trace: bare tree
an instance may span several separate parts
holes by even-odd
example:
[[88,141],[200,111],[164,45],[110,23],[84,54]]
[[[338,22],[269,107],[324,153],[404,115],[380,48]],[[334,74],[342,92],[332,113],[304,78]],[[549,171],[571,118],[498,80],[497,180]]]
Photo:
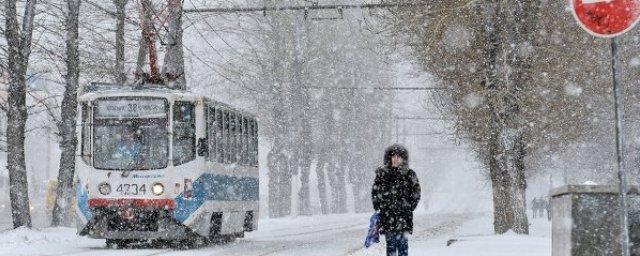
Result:
[[113,0],[116,7],[116,31],[115,46],[116,52],[115,61],[115,81],[119,84],[123,84],[126,82],[125,65],[125,29],[126,7],[128,0]]
[[[576,70],[591,70],[594,66],[581,54],[572,54],[585,51],[573,48],[583,44],[579,36],[564,40],[579,41],[569,44],[558,40],[548,34],[557,18],[539,10],[540,1],[501,1],[497,0],[473,1],[460,0],[447,2],[429,2],[429,8],[409,8],[396,10],[394,16],[401,31],[408,35],[413,52],[426,71],[434,75],[446,89],[438,93],[445,114],[454,117],[457,137],[468,142],[485,167],[492,186],[494,213],[494,231],[501,234],[510,230],[519,233],[528,233],[528,222],[525,212],[525,191],[527,187],[527,180],[538,161],[537,155],[542,155],[577,138],[589,130],[588,115],[593,111],[573,99],[573,95],[566,93],[567,84],[578,82],[582,79],[573,75]],[[557,52],[550,58],[549,50],[557,45],[564,45],[561,55]],[[425,0],[407,0],[399,2],[426,4]]]
[[10,195],[14,228],[25,226],[31,227],[31,221],[28,191],[28,185],[25,161],[25,129],[27,118],[26,96],[27,86],[26,80],[31,49],[32,34],[34,29],[34,21],[36,0],[27,0],[25,7],[21,29],[18,21],[17,6],[17,0],[6,0],[4,8],[5,14],[5,27],[4,32],[7,43],[8,58],[9,86],[7,113],[7,168],[9,172],[10,186]]
[[168,0],[169,17],[168,26],[167,45],[165,54],[163,67],[161,73],[169,81],[176,82],[175,88],[186,89],[186,78],[184,72],[183,31],[182,26],[182,0]]
[[[193,62],[208,64],[195,66],[189,71],[196,76],[207,74],[205,79],[220,78],[224,79],[220,84],[228,84],[232,97],[256,99],[251,102],[261,117],[261,137],[269,141],[270,146],[267,165],[269,174],[268,207],[270,216],[279,217],[297,213],[301,215],[316,214],[327,214],[347,211],[349,182],[357,183],[358,201],[354,204],[361,210],[372,207],[367,199],[373,177],[368,176],[380,162],[378,149],[389,141],[379,141],[389,130],[382,124],[390,121],[390,106],[378,103],[391,100],[379,96],[384,93],[373,90],[368,92],[367,87],[383,87],[390,84],[390,80],[383,78],[389,75],[383,67],[387,67],[378,54],[368,51],[379,38],[362,40],[376,36],[360,29],[356,22],[357,16],[349,12],[345,19],[315,19],[301,12],[267,12],[267,16],[255,14],[209,16],[201,15],[199,19],[193,19],[195,14],[185,15],[186,22],[193,23],[187,33],[200,39],[188,41],[186,49]],[[354,168],[351,163],[360,153],[350,144],[356,134],[361,143],[362,159],[373,160],[364,167]],[[296,0],[284,1],[264,1],[273,5],[303,3]],[[319,209],[313,209],[318,202],[314,202],[313,193],[319,196]],[[300,190],[291,188],[297,183],[291,179],[299,179]],[[221,47],[217,43],[225,43],[229,47]],[[350,91],[348,87],[362,87]],[[354,38],[353,33],[364,33]],[[205,51],[196,48],[205,45]],[[298,209],[292,208],[296,201]],[[318,192],[311,191],[317,186]]]
[[58,185],[56,189],[56,200],[54,206],[52,218],[52,226],[58,226],[62,225],[67,213],[73,192],[73,179],[75,172],[75,153],[77,144],[76,131],[77,99],[77,93],[79,85],[80,65],[78,46],[78,25],[80,4],[81,0],[67,0],[67,12],[65,16],[66,38],[65,36],[66,52],[66,65],[67,73],[65,77],[66,82],[65,91],[61,106],[61,118],[57,125],[60,132],[61,139],[60,146],[61,150],[60,167],[58,175]]

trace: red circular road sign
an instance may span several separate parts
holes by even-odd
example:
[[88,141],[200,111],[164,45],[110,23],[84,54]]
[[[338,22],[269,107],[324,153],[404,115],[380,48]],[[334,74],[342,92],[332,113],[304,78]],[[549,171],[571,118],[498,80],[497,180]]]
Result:
[[579,24],[586,30],[593,35],[600,37],[614,37],[622,34],[634,27],[639,20],[640,16],[640,0],[571,0],[574,15]]

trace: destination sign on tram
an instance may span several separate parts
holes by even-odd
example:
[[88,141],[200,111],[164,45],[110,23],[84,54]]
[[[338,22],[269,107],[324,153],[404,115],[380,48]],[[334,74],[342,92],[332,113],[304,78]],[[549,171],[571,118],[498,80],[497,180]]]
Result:
[[96,109],[96,118],[161,118],[166,117],[166,104],[165,100],[159,99],[111,99],[103,100],[105,99],[96,101],[97,104]]

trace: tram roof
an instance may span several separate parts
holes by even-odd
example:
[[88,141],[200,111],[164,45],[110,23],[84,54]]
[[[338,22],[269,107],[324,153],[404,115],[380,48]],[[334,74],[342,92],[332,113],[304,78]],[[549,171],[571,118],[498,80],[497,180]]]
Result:
[[194,94],[191,92],[186,90],[176,89],[165,85],[155,84],[126,85],[109,83],[91,82],[93,83],[83,86],[81,93],[82,95],[90,93],[142,93],[146,92],[157,93],[163,93],[186,94]]
[[82,87],[80,93],[79,100],[94,100],[98,98],[112,96],[151,96],[168,97],[176,99],[187,99],[194,100],[202,97],[194,93],[187,90],[174,89],[163,85],[153,84],[131,85],[126,85],[106,83],[91,83]]
[[120,96],[128,93],[137,95],[144,94],[166,94],[175,96],[179,98],[183,97],[190,98],[201,98],[206,101],[222,107],[236,111],[248,116],[255,117],[253,113],[240,108],[234,107],[226,103],[220,102],[197,94],[190,91],[172,88],[165,85],[155,84],[127,85],[94,82],[87,85],[83,86],[80,96],[80,100],[86,99],[93,100],[93,99],[105,96],[111,96],[115,95]]

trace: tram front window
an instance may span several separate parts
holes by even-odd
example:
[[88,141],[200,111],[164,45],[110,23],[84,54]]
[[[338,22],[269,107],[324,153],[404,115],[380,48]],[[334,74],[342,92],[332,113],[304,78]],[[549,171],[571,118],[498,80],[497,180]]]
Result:
[[[98,102],[94,120],[94,167],[98,169],[117,170],[145,170],[166,168],[168,161],[168,150],[169,146],[168,139],[166,105],[164,100],[153,100],[125,99],[113,100]],[[130,107],[129,104],[135,104],[135,107]],[[128,107],[121,108],[123,105]]]

